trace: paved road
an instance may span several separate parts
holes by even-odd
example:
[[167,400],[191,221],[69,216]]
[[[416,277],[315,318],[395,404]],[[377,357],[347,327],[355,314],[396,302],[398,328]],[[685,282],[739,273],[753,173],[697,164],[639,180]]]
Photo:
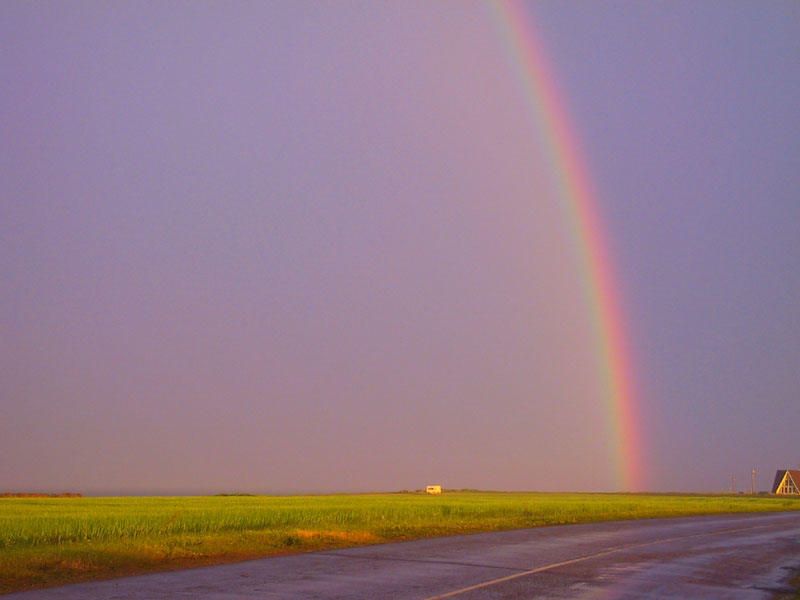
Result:
[[439,538],[282,557],[62,587],[5,596],[13,600],[111,600],[138,599],[169,600],[192,598],[203,600],[284,599],[364,599],[429,600],[452,597],[461,600],[539,598],[633,599],[676,598],[743,599],[768,598],[800,569],[800,512],[679,518],[563,526]]

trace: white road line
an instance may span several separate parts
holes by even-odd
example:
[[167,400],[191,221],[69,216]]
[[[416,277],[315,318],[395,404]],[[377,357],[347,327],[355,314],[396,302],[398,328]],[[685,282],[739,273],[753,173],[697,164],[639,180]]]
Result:
[[757,526],[726,530],[664,539],[643,543],[623,546],[548,565],[496,579],[427,598],[424,600],[438,600],[455,596],[460,594],[494,585],[560,567],[627,550],[664,543],[689,539],[734,533],[771,527],[775,524]]

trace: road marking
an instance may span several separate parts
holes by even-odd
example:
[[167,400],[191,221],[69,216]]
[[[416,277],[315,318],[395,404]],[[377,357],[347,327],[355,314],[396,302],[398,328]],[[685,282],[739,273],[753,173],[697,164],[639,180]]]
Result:
[[475,590],[506,582],[512,580],[568,565],[615,553],[637,548],[682,540],[741,532],[764,528],[773,527],[773,524],[734,529],[676,537],[618,547],[608,550],[587,555],[573,559],[540,567],[456,590],[424,599],[427,600],[439,600],[451,597]]

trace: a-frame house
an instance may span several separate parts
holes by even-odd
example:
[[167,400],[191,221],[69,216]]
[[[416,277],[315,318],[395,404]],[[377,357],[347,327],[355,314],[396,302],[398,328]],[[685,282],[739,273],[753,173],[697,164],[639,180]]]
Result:
[[782,494],[800,495],[800,470],[777,470],[772,490],[772,493],[777,494]]

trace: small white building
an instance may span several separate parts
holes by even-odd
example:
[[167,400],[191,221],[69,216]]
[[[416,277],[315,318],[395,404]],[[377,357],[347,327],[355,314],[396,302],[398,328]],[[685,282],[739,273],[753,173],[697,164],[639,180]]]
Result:
[[428,485],[426,489],[426,493],[431,494],[440,494],[442,493],[442,489],[440,485]]

